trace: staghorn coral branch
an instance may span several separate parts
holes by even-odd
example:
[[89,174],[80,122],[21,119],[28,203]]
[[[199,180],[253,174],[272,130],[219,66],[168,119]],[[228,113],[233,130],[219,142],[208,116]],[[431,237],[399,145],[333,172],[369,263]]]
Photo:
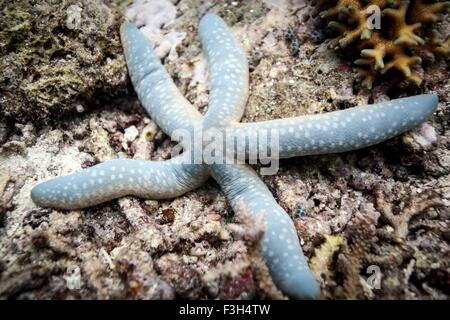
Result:
[[[359,79],[360,77],[362,86],[367,87],[370,91],[373,87],[373,84],[376,78],[375,75],[370,68],[368,69],[359,68],[355,68],[358,77]],[[364,59],[359,59],[358,63],[354,62],[358,65],[364,65],[362,64],[368,65],[364,63],[366,62],[360,61]]]
[[382,73],[384,73],[393,68],[398,70],[402,72],[405,76],[409,78],[413,73],[410,67],[411,67],[417,64],[420,64],[422,60],[421,59],[420,57],[410,57],[406,55],[402,54],[397,54],[399,55],[395,55],[393,61],[392,61],[387,64],[385,70],[384,69]]
[[442,57],[442,58],[446,59],[450,58],[450,34],[443,42],[441,39],[439,32],[433,29],[432,33],[432,37],[430,41],[429,46],[432,52],[433,52],[437,55]]
[[415,23],[411,25],[407,24],[406,17],[408,9],[410,5],[410,0],[403,0],[397,9],[392,8],[388,8],[383,10],[383,15],[388,17],[391,19],[394,26],[393,31],[394,29],[395,44],[401,44],[415,46],[424,44],[425,41],[414,33],[415,30],[421,27],[422,23]]
[[208,109],[203,122],[204,127],[220,126],[231,121],[239,121],[244,112],[248,94],[248,66],[247,59],[243,51],[228,29],[224,21],[214,14],[206,14],[202,19],[199,27],[200,39],[208,60],[209,70],[209,75],[210,93]]
[[410,12],[411,17],[412,21],[423,23],[434,23],[443,20],[443,15],[450,7],[450,1],[444,1],[432,3],[427,3],[423,0],[411,0],[412,8]]
[[114,159],[70,175],[53,179],[39,184],[32,189],[31,198],[38,206],[71,209],[79,209],[95,205],[109,200],[128,195],[132,195],[149,199],[163,199],[177,197],[201,185],[208,177],[201,166],[183,164],[182,156],[170,160],[157,162],[153,161],[122,159]]
[[[383,60],[385,56],[385,51],[381,48],[378,47],[374,49],[365,49],[361,51],[361,56],[368,58],[372,58],[374,62],[374,66],[375,70],[382,69],[383,69],[385,65]],[[354,64],[358,64],[358,60],[356,60]],[[370,61],[369,65],[373,62],[369,60]]]
[[[432,95],[421,95],[413,97],[394,100],[377,104],[352,108],[345,110],[321,114],[274,120],[256,123],[241,123],[227,129],[230,136],[237,136],[239,141],[246,141],[245,149],[236,147],[239,152],[248,155],[250,146],[248,142],[250,137],[269,135],[271,131],[277,131],[279,138],[279,158],[286,158],[298,156],[343,152],[362,148],[379,143],[411,129],[421,123],[433,113],[437,105],[437,98]],[[263,150],[258,149],[258,153]]]
[[212,175],[221,186],[227,198],[234,210],[238,209],[239,204],[243,202],[247,210],[254,219],[260,213],[264,214],[265,233],[261,245],[264,259],[266,262],[273,280],[282,291],[295,298],[310,299],[317,298],[320,294],[317,284],[308,266],[300,245],[294,224],[285,211],[279,206],[266,186],[249,166],[239,165],[212,165]]
[[[356,69],[363,86],[371,89],[374,84],[382,80],[392,84],[399,82],[403,85],[419,86],[422,82],[422,77],[418,72],[414,72],[410,67],[423,63],[418,56],[418,52],[430,52],[445,59],[449,57],[448,42],[442,43],[438,37],[434,35],[430,38],[430,31],[436,33],[437,22],[443,20],[447,13],[450,6],[450,1],[406,0],[323,0],[315,1],[314,14],[320,14],[321,18],[327,20],[329,28],[336,30],[338,35],[329,42],[329,47],[337,50],[345,48],[354,52],[355,55],[361,55],[364,59],[356,59],[355,64],[362,67]],[[375,29],[367,19],[373,17],[369,8],[374,5],[381,10],[383,18]],[[383,76],[391,70],[400,71],[391,73],[394,77]]]

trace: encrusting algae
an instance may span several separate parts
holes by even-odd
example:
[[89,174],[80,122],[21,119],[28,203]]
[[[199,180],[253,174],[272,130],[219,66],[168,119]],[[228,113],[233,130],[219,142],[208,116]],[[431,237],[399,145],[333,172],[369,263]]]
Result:
[[59,116],[86,109],[98,102],[125,92],[127,83],[125,63],[121,51],[118,29],[120,17],[116,9],[106,6],[101,0],[85,1],[42,1],[38,3],[28,1],[6,1],[0,2],[0,86],[0,118],[11,120],[43,120],[55,115]]

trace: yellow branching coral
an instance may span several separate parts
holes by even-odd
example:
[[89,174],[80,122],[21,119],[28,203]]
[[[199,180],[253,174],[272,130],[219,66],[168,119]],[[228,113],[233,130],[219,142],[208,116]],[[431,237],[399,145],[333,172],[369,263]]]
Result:
[[[361,57],[355,61],[358,73],[362,79],[362,84],[370,89],[378,78],[390,71],[398,75],[394,78],[418,85],[422,82],[422,77],[415,71],[413,67],[422,63],[419,52],[424,49],[447,60],[450,56],[450,37],[442,41],[440,34],[433,27],[437,22],[442,21],[450,6],[450,1],[400,0],[313,0],[314,9],[313,16],[319,14],[321,18],[326,19],[329,27],[337,31],[339,35],[330,42],[330,47],[336,49],[346,49],[352,46],[358,50]],[[373,22],[378,11],[380,15],[380,23],[378,28]]]

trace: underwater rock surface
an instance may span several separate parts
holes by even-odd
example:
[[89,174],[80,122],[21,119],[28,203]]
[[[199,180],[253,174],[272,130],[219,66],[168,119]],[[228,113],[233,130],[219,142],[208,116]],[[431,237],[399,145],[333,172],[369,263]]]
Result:
[[[277,198],[279,204],[291,215],[310,265],[319,280],[323,298],[354,298],[447,299],[450,294],[449,218],[450,184],[449,66],[442,63],[430,64],[420,87],[413,92],[388,89],[382,85],[371,91],[358,87],[349,61],[340,57],[323,43],[316,43],[311,36],[317,28],[317,21],[309,17],[312,9],[306,1],[209,1],[181,0],[175,6],[177,17],[158,31],[164,44],[168,34],[186,33],[181,42],[170,42],[164,51],[164,64],[185,96],[203,113],[208,100],[206,65],[200,48],[197,29],[200,17],[208,11],[220,14],[230,26],[247,52],[250,66],[250,95],[244,119],[248,122],[332,111],[419,93],[432,93],[438,95],[440,103],[437,111],[424,127],[371,148],[339,155],[313,156],[281,161],[277,175],[264,177],[264,181]],[[34,205],[29,196],[31,188],[39,181],[77,171],[105,160],[119,157],[160,160],[169,158],[173,146],[170,141],[147,115],[134,96],[122,94],[110,102],[103,102],[95,109],[86,104],[86,112],[61,119],[48,126],[39,126],[34,122],[18,121],[0,122],[0,298],[119,298],[140,299],[205,298],[284,298],[271,281],[257,245],[262,235],[261,225],[240,212],[233,214],[219,188],[212,180],[199,189],[173,200],[145,200],[129,197],[87,209],[70,211],[42,209]],[[300,44],[298,55],[294,57],[285,33],[290,28]],[[380,270],[381,287],[373,287],[368,279],[373,273],[369,270]],[[126,70],[117,37],[119,70],[126,79]],[[93,64],[100,76],[102,66]],[[61,115],[56,107],[50,114]],[[116,10],[108,2],[107,10]],[[442,26],[448,28],[448,20]]]
[[127,78],[118,31],[121,16],[118,9],[106,5],[102,0],[64,1],[22,1],[0,1],[0,87],[0,117],[12,120],[29,120],[38,121],[48,119],[54,116],[59,117],[68,113],[82,112],[90,106],[108,100],[126,88]]

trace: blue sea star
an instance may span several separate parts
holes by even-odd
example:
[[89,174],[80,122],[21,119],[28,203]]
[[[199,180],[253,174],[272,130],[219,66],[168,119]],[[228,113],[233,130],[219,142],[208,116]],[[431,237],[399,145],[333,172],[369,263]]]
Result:
[[[254,123],[239,123],[244,111],[248,94],[248,69],[246,56],[222,19],[210,12],[202,18],[199,29],[201,41],[209,63],[210,101],[206,114],[202,116],[180,93],[142,33],[132,23],[126,22],[121,26],[121,37],[131,80],[141,102],[154,121],[177,141],[176,130],[183,129],[192,134],[197,130],[204,132],[214,130],[240,137],[244,144],[239,146],[235,141],[226,141],[235,146],[237,155],[249,157],[252,137],[260,138],[269,130],[275,130],[279,137],[279,157],[284,158],[307,155],[343,152],[373,145],[411,129],[421,123],[435,111],[438,101],[434,95],[422,95],[318,115],[313,115]],[[321,293],[304,257],[294,225],[288,215],[277,203],[269,190],[252,168],[244,164],[216,163],[210,164],[193,162],[191,153],[185,152],[167,161],[161,162],[118,159],[105,162],[77,173],[40,183],[31,190],[31,198],[39,206],[73,209],[88,207],[108,200],[127,195],[133,195],[144,198],[161,199],[176,197],[200,186],[210,175],[218,182],[234,210],[239,210],[243,204],[252,217],[263,214],[265,231],[261,245],[263,255],[275,284],[288,295],[294,298],[318,298]],[[195,146],[179,140],[185,150],[203,149],[203,145]]]

